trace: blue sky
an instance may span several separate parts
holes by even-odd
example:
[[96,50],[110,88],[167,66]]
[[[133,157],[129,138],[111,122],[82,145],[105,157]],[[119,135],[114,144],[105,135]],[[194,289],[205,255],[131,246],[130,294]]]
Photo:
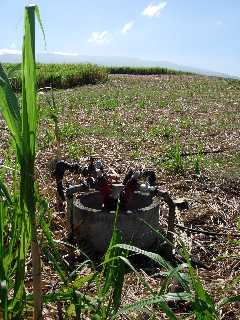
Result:
[[[162,61],[162,60],[184,65],[198,67],[240,76],[240,41],[239,37],[240,23],[240,0],[163,0],[159,1],[137,0],[70,0],[66,1],[60,0],[37,0],[33,2],[39,5],[47,40],[47,51],[53,52],[86,55],[103,56],[121,56],[136,57],[144,59]],[[23,17],[23,8],[31,1],[15,0],[0,0],[0,55],[3,49],[16,50],[21,49]],[[45,46],[39,31],[37,52],[43,51]]]

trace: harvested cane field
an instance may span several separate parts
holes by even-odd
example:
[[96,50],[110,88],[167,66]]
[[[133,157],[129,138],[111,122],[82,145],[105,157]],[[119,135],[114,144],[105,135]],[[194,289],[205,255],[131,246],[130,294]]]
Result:
[[[56,261],[60,257],[49,250],[47,241],[39,228],[40,247],[42,251],[43,271],[43,290],[45,295],[44,314],[46,319],[73,319],[77,310],[81,310],[82,319],[108,319],[108,310],[97,318],[92,316],[99,306],[103,307],[103,295],[95,302],[94,298],[99,292],[91,278],[93,271],[90,263],[82,264],[86,258],[80,251],[68,243],[68,231],[66,227],[66,212],[58,212],[56,200],[56,186],[50,170],[51,165],[56,158],[83,164],[87,162],[89,156],[93,155],[102,160],[106,167],[112,168],[122,179],[129,167],[145,167],[155,170],[160,188],[169,191],[173,199],[184,198],[188,203],[188,209],[177,211],[177,219],[175,229],[175,248],[185,247],[187,252],[203,265],[198,264],[194,272],[191,268],[188,275],[192,280],[192,291],[197,299],[193,303],[181,294],[177,300],[177,292],[184,291],[173,276],[165,282],[167,274],[161,264],[142,266],[135,265],[136,270],[129,270],[125,275],[120,304],[118,319],[222,319],[229,320],[240,319],[239,291],[240,250],[239,233],[240,166],[240,81],[230,80],[193,75],[167,75],[109,75],[109,80],[93,85],[86,85],[63,90],[54,89],[53,93],[55,102],[53,106],[51,90],[38,92],[38,101],[40,109],[40,127],[39,131],[36,174],[41,196],[48,202],[48,208],[45,218],[51,232],[55,249],[60,251],[61,268]],[[12,149],[3,120],[1,120],[1,163],[10,168],[14,167]],[[71,288],[78,288],[77,293],[83,298],[80,306],[69,298],[67,289],[72,285],[61,275],[63,268],[65,276],[76,270],[77,277]],[[25,284],[27,292],[31,292],[31,275],[29,262]],[[63,182],[67,185],[76,184],[78,176],[68,174]],[[163,203],[161,207],[161,224],[166,225],[167,209]],[[221,307],[217,304],[225,297],[234,297],[228,304]],[[165,296],[164,304],[159,297],[166,292],[172,293],[174,298],[167,303],[169,296]],[[57,297],[57,290],[63,287],[61,295]],[[8,177],[12,170],[5,171]],[[196,280],[198,275],[201,281]]]

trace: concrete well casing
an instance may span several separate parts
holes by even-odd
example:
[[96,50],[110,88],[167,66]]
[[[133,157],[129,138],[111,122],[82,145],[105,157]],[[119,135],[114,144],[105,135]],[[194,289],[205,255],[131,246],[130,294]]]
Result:
[[[104,252],[107,248],[112,235],[112,232],[115,215],[115,211],[107,211],[102,208],[102,198],[100,192],[93,190],[92,191],[79,193],[77,197],[75,195],[68,199],[68,219],[72,235],[78,242],[85,241],[97,252]],[[146,223],[159,231],[159,210],[160,202],[158,197],[152,197],[148,192],[141,192],[137,191],[131,195],[126,210],[120,210],[117,222],[117,228],[120,232],[122,240],[122,243],[127,243],[138,247],[142,249],[147,249],[151,247],[157,239],[157,235]],[[119,185],[115,185],[113,193],[119,193],[123,186]]]

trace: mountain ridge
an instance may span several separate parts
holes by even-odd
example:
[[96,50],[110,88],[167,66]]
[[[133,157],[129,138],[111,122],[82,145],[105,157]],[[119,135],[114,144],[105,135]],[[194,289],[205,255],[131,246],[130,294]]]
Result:
[[[234,78],[239,79],[239,77],[219,72],[193,67],[181,65],[165,61],[144,60],[144,59],[132,57],[112,56],[91,56],[74,54],[54,53],[37,53],[36,58],[37,62],[42,63],[91,63],[100,65],[108,67],[110,66],[141,67],[161,67],[175,70],[179,71],[188,72],[209,76],[214,76],[228,78]],[[0,54],[0,63],[21,63],[21,54],[15,53],[7,54]]]

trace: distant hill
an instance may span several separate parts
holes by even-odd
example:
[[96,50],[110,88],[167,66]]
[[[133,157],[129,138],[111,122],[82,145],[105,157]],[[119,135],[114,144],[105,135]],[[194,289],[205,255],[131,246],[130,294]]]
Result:
[[[40,63],[89,63],[101,65],[106,66],[119,66],[142,67],[161,67],[181,71],[195,73],[203,75],[212,76],[224,77],[229,78],[239,78],[230,75],[218,72],[202,69],[185,66],[176,64],[166,61],[159,61],[145,60],[138,58],[115,56],[85,56],[74,54],[50,53],[38,53],[37,56],[37,61]],[[21,55],[18,53],[6,54],[0,54],[0,62],[5,63],[17,63],[21,62]]]

